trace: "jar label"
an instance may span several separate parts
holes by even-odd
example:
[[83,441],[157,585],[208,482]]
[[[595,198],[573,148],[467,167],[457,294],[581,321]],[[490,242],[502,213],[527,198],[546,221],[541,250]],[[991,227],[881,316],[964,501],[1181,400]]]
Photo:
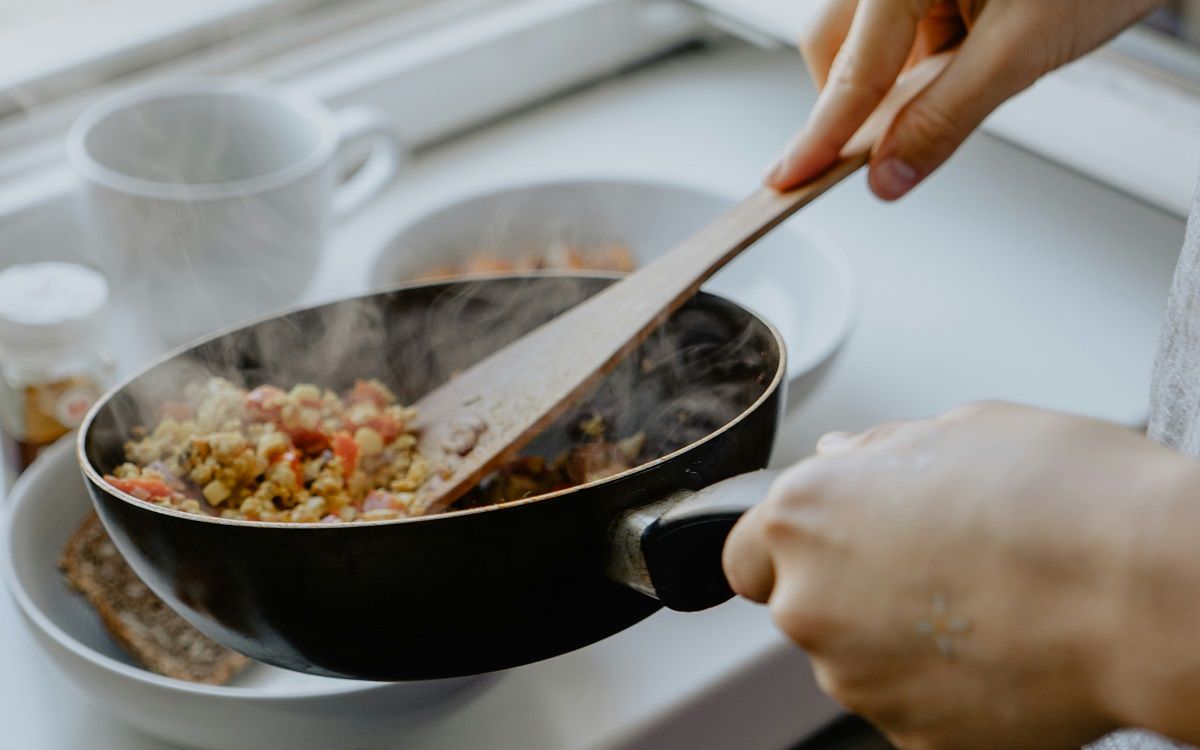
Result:
[[78,388],[72,388],[61,393],[55,403],[55,415],[60,424],[71,429],[78,427],[82,422],[95,400],[94,394],[90,391]]
[[10,431],[19,439],[36,444],[49,444],[79,425],[92,405],[99,396],[100,391],[95,382],[84,376],[76,376],[57,381],[26,386],[23,425],[18,425],[19,429]]

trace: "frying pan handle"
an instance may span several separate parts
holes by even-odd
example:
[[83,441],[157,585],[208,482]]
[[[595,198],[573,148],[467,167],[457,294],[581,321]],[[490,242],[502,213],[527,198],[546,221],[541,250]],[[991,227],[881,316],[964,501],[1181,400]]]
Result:
[[696,492],[681,492],[626,513],[614,524],[608,571],[610,578],[661,601],[666,606],[677,611],[697,611],[715,606],[734,596],[721,566],[722,552],[727,535],[741,515],[763,499],[779,471],[763,470],[733,477]]

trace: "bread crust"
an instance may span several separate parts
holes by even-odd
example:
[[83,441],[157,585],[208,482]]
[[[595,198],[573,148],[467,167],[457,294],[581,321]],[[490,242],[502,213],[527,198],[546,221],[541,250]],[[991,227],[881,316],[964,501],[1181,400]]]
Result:
[[143,668],[164,676],[196,683],[215,685],[227,684],[250,663],[250,659],[213,641],[199,632],[172,610],[143,583],[113,545],[96,514],[92,513],[71,536],[63,550],[59,564],[70,587],[84,596],[99,615],[106,629],[116,642]]

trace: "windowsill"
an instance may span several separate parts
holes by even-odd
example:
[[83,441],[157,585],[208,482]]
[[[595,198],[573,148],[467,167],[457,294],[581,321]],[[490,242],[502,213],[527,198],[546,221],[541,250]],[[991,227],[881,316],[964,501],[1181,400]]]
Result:
[[109,0],[72,7],[63,16],[50,16],[12,33],[0,34],[0,59],[7,61],[0,71],[0,91],[12,93],[9,97],[0,97],[0,118],[35,105],[71,86],[69,79],[96,81],[145,65],[169,48],[174,55],[201,47],[219,29],[221,36],[231,36],[276,19],[285,11],[299,12],[330,0],[207,0],[203,2],[163,2],[159,0]]

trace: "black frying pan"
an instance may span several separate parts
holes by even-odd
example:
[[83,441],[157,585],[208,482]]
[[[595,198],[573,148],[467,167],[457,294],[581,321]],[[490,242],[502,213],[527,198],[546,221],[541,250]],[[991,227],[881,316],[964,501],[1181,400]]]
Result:
[[123,460],[122,446],[134,424],[154,424],[161,401],[177,396],[186,380],[217,374],[245,384],[310,382],[341,391],[359,378],[378,377],[409,404],[432,386],[612,282],[607,276],[521,276],[415,285],[282,315],[212,337],[161,361],[109,393],[95,406],[79,432],[79,457],[94,504],[118,547],[151,588],[204,633],[254,658],[290,669],[338,677],[383,680],[440,678],[485,672],[540,660],[593,643],[640,621],[664,605],[681,610],[706,609],[732,596],[720,568],[720,551],[733,522],[764,490],[766,473],[743,476],[694,496],[694,491],[766,466],[782,410],[785,366],[782,340],[768,324],[730,301],[702,293],[689,302],[577,407],[540,435],[525,452],[553,457],[573,443],[580,414],[602,413],[618,436],[644,429],[648,463],[603,481],[498,506],[467,508],[435,516],[361,524],[273,524],[224,520],[163,509],[117,491],[100,478]]

